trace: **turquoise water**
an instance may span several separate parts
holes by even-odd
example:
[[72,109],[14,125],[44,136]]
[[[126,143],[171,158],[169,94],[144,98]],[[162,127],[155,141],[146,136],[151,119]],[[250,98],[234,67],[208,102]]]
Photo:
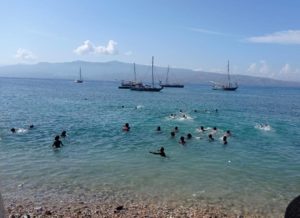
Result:
[[[117,89],[118,83],[108,82],[87,82],[79,84],[64,80],[45,80],[0,78],[0,187],[4,197],[9,199],[16,196],[41,199],[59,195],[74,196],[82,194],[94,194],[108,191],[119,194],[128,193],[135,197],[154,199],[160,201],[182,203],[190,201],[229,205],[244,210],[259,210],[267,213],[281,214],[288,202],[300,193],[300,90],[295,88],[268,88],[242,87],[236,92],[223,92],[211,90],[208,86],[187,85],[184,89],[165,89],[159,93],[148,93]],[[67,130],[68,137],[62,140],[65,146],[58,151],[54,151],[51,147],[55,135],[63,130]],[[208,142],[207,135],[195,131],[201,125],[211,129],[215,125],[218,129],[215,142]],[[234,135],[228,139],[228,145],[224,146],[219,139],[228,128]],[[162,158],[148,152],[165,146],[165,151],[169,158]],[[194,138],[188,141],[184,147],[178,143],[179,137],[191,132]],[[168,116],[173,112],[179,116],[179,109],[188,115],[188,119],[172,119]],[[175,126],[180,127],[175,139],[170,137],[170,132]],[[122,132],[122,125],[127,122],[132,126],[130,132]],[[268,128],[258,128],[259,123],[269,124]],[[15,135],[9,131],[12,127],[19,129]],[[161,134],[154,131],[158,125],[162,128]],[[29,124],[35,124],[34,129],[28,130]]]

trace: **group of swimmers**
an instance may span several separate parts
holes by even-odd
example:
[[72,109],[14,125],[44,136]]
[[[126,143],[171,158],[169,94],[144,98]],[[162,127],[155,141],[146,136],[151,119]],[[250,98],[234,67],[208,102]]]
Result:
[[[232,135],[230,130],[227,130],[222,137],[222,141],[224,145],[227,145],[228,143],[227,138],[231,136]],[[208,141],[211,142],[215,141],[216,140],[212,137],[217,133],[217,127],[213,127],[212,131],[208,134]],[[163,157],[166,157],[166,155],[164,151],[164,147],[162,147],[156,152],[151,151],[148,153],[159,155]],[[179,130],[178,126],[174,126],[176,127],[170,133],[172,138],[174,138],[179,131]],[[128,132],[130,129],[129,123],[125,123],[122,128],[122,130]],[[183,145],[187,144],[186,143],[185,138],[184,136],[181,136],[179,140],[179,143]],[[198,129],[197,129],[198,131],[203,133],[206,131],[208,131],[208,129],[206,129],[202,126]],[[190,133],[188,133],[186,137],[188,140],[192,139],[192,134]],[[157,126],[156,130],[157,132],[161,132],[161,127],[159,126]]]
[[[61,133],[61,134],[59,137],[59,135],[56,135],[54,139],[54,141],[52,145],[53,148],[59,148],[63,146],[63,143],[60,141],[60,136],[62,137],[63,138],[67,136],[67,133],[64,129]],[[16,133],[17,131],[17,129],[16,128],[12,128],[9,130],[13,133]],[[34,128],[34,125],[32,124],[27,128],[32,129]]]
[[[17,131],[17,129],[16,128],[12,128],[9,130],[13,133],[16,133]],[[29,125],[28,129],[33,129],[34,127],[34,125],[32,124],[30,125]]]

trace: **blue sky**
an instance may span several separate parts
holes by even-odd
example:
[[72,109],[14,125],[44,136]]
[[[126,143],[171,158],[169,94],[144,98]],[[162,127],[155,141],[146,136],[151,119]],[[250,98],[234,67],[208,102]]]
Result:
[[77,60],[96,61],[106,61],[117,60],[127,62],[135,62],[141,64],[151,64],[151,55],[155,56],[157,65],[178,67],[215,72],[225,72],[227,60],[230,60],[232,73],[268,77],[287,80],[300,80],[300,15],[299,11],[300,1],[263,0],[193,0],[189,1],[179,0],[105,0],[92,1],[66,0],[62,1],[56,0],[13,0],[11,1],[1,1],[0,14],[1,42],[0,65],[21,63],[54,62],[61,62]]

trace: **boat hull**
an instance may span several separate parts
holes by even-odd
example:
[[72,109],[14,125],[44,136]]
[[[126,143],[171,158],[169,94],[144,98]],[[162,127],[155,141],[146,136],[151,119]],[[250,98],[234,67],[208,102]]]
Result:
[[184,88],[184,85],[176,84],[162,84],[159,86],[166,88]]
[[163,88],[164,87],[159,88],[151,87],[134,87],[129,90],[136,91],[140,91],[155,92],[160,92]]

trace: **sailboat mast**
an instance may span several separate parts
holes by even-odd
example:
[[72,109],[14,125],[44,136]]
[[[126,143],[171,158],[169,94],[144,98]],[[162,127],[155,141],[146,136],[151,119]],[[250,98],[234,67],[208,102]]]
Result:
[[166,80],[166,84],[168,84],[168,80],[169,70],[169,66],[168,64],[167,75]]
[[154,87],[154,77],[153,73],[154,65],[154,56],[152,56],[152,87]]
[[81,75],[81,66],[80,69],[79,74],[80,78],[78,79],[82,80]]
[[134,82],[136,82],[136,71],[135,62],[134,65]]
[[230,87],[230,79],[229,66],[229,61],[228,59],[228,64],[227,68],[228,74],[228,84]]

